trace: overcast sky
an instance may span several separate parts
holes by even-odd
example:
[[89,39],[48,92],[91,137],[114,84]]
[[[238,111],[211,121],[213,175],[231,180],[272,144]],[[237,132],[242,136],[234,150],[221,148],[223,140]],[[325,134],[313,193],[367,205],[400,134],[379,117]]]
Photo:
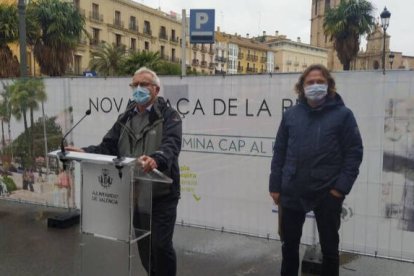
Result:
[[[133,0],[153,8],[161,8],[162,11],[167,12],[173,11],[181,14],[181,9],[186,9],[189,16],[189,9],[215,9],[216,19],[216,26],[220,26],[221,30],[227,33],[237,33],[244,36],[248,33],[255,36],[261,34],[264,30],[268,34],[274,34],[276,30],[293,40],[300,36],[304,43],[310,43],[310,36],[311,0],[206,0],[202,1],[198,0]],[[405,55],[409,55],[414,56],[414,37],[413,33],[414,23],[414,0],[372,0],[378,18],[385,5],[391,13],[390,25],[387,31],[391,36],[391,50],[401,52]]]

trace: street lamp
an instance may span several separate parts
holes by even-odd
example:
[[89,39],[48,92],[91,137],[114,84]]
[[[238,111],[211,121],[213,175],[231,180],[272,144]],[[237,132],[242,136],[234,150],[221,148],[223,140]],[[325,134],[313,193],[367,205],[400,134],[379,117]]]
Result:
[[388,57],[389,57],[390,69],[392,69],[392,63],[393,65],[395,55],[392,53],[390,53]]
[[389,25],[391,14],[387,9],[385,6],[384,9],[380,14],[382,27],[384,32],[383,37],[383,45],[382,62],[383,74],[385,74],[385,51],[386,35],[386,31]]

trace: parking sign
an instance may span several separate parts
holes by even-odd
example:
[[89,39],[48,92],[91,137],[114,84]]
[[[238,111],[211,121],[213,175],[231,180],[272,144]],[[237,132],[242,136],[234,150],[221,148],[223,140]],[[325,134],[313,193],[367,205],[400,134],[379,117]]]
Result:
[[190,43],[214,43],[215,18],[215,9],[198,9],[196,10],[190,10]]

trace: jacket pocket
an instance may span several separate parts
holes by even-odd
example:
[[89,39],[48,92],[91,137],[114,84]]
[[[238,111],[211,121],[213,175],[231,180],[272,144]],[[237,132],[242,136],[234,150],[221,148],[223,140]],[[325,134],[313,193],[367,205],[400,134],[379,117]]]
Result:
[[294,191],[292,180],[294,177],[296,172],[296,168],[293,166],[284,166],[282,170],[282,193],[287,194],[292,194]]

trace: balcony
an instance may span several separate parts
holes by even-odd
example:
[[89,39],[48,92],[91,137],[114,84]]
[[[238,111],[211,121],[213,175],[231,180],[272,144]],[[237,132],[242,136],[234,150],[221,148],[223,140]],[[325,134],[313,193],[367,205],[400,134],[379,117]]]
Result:
[[210,62],[209,65],[209,69],[215,69],[215,66],[216,64],[212,62]]
[[179,42],[179,38],[177,37],[170,37],[170,42],[174,43],[178,43]]
[[199,49],[198,45],[197,44],[193,44],[192,49],[194,51],[198,51]]
[[295,67],[299,66],[299,62],[295,61],[294,64]]
[[238,66],[237,69],[237,73],[243,73],[243,66]]
[[209,51],[209,55],[214,55],[214,51],[212,47],[210,45]]
[[124,28],[124,22],[118,19],[114,19],[113,22],[113,26],[117,28],[122,29]]
[[292,63],[292,61],[288,60],[286,61],[286,65],[291,65]]
[[168,40],[168,35],[164,32],[165,33],[161,32],[159,34],[159,39]]
[[260,61],[262,62],[260,63],[266,63],[267,62],[267,58],[263,56],[262,56]]
[[149,28],[144,28],[143,30],[143,34],[148,36],[152,36],[152,30]]
[[257,73],[257,68],[247,67],[246,72],[249,73]]
[[227,62],[227,58],[218,56],[216,56],[215,59],[215,61],[219,62],[223,62],[223,63]]
[[181,63],[181,59],[173,56],[172,58],[171,56],[171,62],[176,63],[182,64]]
[[134,32],[138,32],[138,25],[137,27],[136,23],[134,23],[130,22],[129,25],[129,30]]
[[244,54],[243,53],[239,53],[238,55],[238,59],[243,59],[244,58]]
[[90,11],[89,14],[89,18],[90,20],[98,23],[102,23],[103,21],[103,14],[97,13],[99,12],[94,12]]
[[99,39],[97,38],[94,38],[90,39],[90,44],[91,46],[95,46],[99,45]]
[[169,61],[170,57],[167,55],[163,54],[159,55],[162,57],[160,58],[166,61]]
[[199,66],[199,60],[197,59],[193,59],[192,62],[192,66]]
[[207,47],[203,45],[201,47],[201,52],[203,53],[207,53]]
[[208,63],[206,62],[208,61],[201,61],[201,67],[203,68],[207,68]]

